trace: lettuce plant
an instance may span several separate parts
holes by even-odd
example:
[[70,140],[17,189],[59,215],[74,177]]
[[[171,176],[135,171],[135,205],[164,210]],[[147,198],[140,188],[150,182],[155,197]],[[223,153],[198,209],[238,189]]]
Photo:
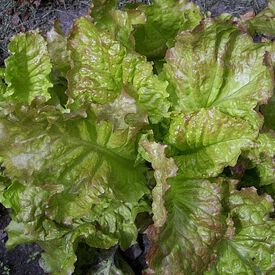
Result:
[[[10,56],[5,60],[5,68],[0,71],[0,155],[1,165],[0,202],[12,210],[12,220],[6,229],[8,233],[7,247],[12,248],[19,244],[35,242],[44,250],[40,264],[46,272],[53,274],[73,274],[76,259],[76,250],[79,242],[84,242],[90,247],[106,249],[119,245],[123,251],[136,242],[138,232],[143,232],[144,227],[136,218],[143,212],[149,213],[153,219],[146,232],[151,241],[145,274],[273,274],[275,270],[275,222],[272,217],[275,180],[274,91],[274,45],[270,41],[255,44],[250,34],[267,30],[260,28],[265,17],[269,19],[268,32],[275,35],[273,6],[249,21],[238,21],[225,14],[215,19],[202,16],[197,6],[184,0],[155,0],[151,6],[140,6],[123,10],[116,10],[116,0],[93,0],[92,14],[77,19],[69,36],[64,35],[58,25],[44,37],[37,31],[19,34],[13,37],[9,45]],[[111,257],[97,274],[131,274],[130,269],[122,270]]]

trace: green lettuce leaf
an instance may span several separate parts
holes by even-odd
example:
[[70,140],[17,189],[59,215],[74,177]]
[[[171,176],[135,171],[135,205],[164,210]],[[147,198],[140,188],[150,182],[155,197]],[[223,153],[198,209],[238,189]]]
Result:
[[267,129],[271,129],[275,131],[275,98],[275,94],[273,94],[273,95],[269,101],[266,105],[261,106],[261,112],[263,113],[264,117],[264,125]]
[[227,166],[234,166],[242,150],[248,148],[257,137],[259,130],[262,125],[262,117],[253,109],[259,104],[266,103],[273,91],[273,71],[270,62],[265,62],[269,57],[266,52],[266,44],[254,44],[252,40],[248,35],[241,33],[228,16],[224,16],[215,20],[209,19],[203,21],[199,27],[190,32],[183,32],[178,35],[175,47],[167,51],[162,78],[169,80],[168,89],[174,112],[165,141],[175,149],[172,154],[182,174],[187,178],[205,178],[217,176]]
[[185,0],[181,1],[171,0],[154,0],[152,5],[144,5],[138,8],[145,13],[146,19],[146,24],[141,24],[136,26],[134,35],[136,43],[136,51],[152,59],[160,58],[164,56],[167,48],[167,43],[173,44],[176,34],[180,31],[191,29],[198,25],[201,19],[200,9],[195,4]]
[[9,239],[6,245],[10,248],[22,243],[35,242],[39,244],[43,249],[41,264],[45,271],[54,274],[72,274],[76,260],[75,251],[78,241],[82,240],[93,247],[108,248],[114,245],[118,242],[118,238],[121,238],[121,246],[125,249],[136,239],[137,231],[134,222],[136,210],[130,203],[124,204],[119,200],[109,200],[102,198],[95,206],[90,201],[90,214],[87,213],[78,219],[74,217],[74,222],[66,225],[60,221],[61,216],[70,215],[79,210],[83,212],[84,203],[88,203],[83,190],[76,196],[78,200],[69,202],[63,197],[63,206],[64,213],[55,213],[56,217],[52,216],[51,209],[53,202],[56,191],[49,190],[49,186],[44,185],[41,187],[30,186],[26,187],[21,184],[13,183],[4,193],[4,200],[1,202],[7,207],[12,207],[12,221],[6,229],[9,235]]
[[106,30],[112,28],[113,21],[112,18],[111,13],[117,10],[118,5],[118,1],[116,0],[96,0],[92,2],[91,15],[96,25],[98,25],[102,28]]
[[96,275],[135,275],[131,268],[128,264],[121,256],[118,250],[117,246],[107,250],[101,250],[92,248],[80,242],[77,252],[78,261],[77,264],[76,269],[74,272],[75,275],[83,275],[83,268],[86,272],[88,266],[89,268],[88,272]]
[[214,177],[221,173],[225,166],[235,166],[242,149],[250,148],[253,145],[252,140],[256,139],[258,132],[251,127],[247,121],[229,116],[221,112],[215,108],[207,109],[202,108],[199,112],[178,116],[173,118],[166,139],[167,143],[173,146],[178,150],[173,156],[176,163],[182,176],[186,178],[203,178]]
[[70,99],[82,105],[90,102],[104,104],[111,102],[120,94],[122,87],[122,63],[125,53],[124,48],[116,41],[111,38],[108,34],[99,31],[93,23],[86,17],[82,17],[76,21],[73,31],[69,39],[69,49],[71,53],[71,61],[72,59],[71,69],[68,73],[68,95]]
[[219,244],[218,249],[218,256],[217,261],[213,266],[210,271],[205,273],[213,275],[220,274],[273,274],[275,269],[275,255],[274,251],[275,239],[275,221],[270,219],[269,216],[270,212],[273,211],[273,200],[267,195],[258,196],[255,188],[247,188],[240,191],[233,191],[229,199],[229,205],[231,221],[229,221],[229,226],[226,239],[222,240]]
[[[6,169],[6,174],[22,183],[30,181],[34,184],[40,184],[44,182],[59,184],[63,185],[65,190],[73,185],[77,186],[84,182],[89,185],[104,184],[117,190],[113,190],[121,199],[134,200],[140,199],[145,190],[142,168],[137,166],[133,169],[136,156],[135,151],[136,142],[135,135],[128,129],[113,131],[113,126],[110,122],[104,121],[97,123],[96,119],[92,114],[88,114],[87,118],[78,117],[70,119],[65,117],[57,112],[42,109],[37,113],[26,109],[13,115],[18,119],[6,117],[0,120],[2,132],[1,138],[0,153],[4,160],[3,165]],[[131,183],[132,188],[135,188],[136,192],[132,193],[127,183]],[[52,121],[48,121],[51,115]],[[97,192],[101,192],[99,188]]]
[[120,262],[118,267],[117,264],[114,262],[118,259],[114,259],[110,257],[111,258],[101,261],[96,267],[96,268],[91,269],[92,274],[97,275],[133,275],[135,274],[125,261],[119,258]]
[[147,62],[145,58],[135,53],[131,52],[127,53],[126,48],[121,45],[118,41],[114,40],[109,34],[99,30],[88,18],[84,17],[77,20],[75,28],[69,40],[69,48],[71,52],[72,67],[68,74],[68,84],[69,108],[76,109],[91,103],[99,104],[103,105],[112,102],[120,96],[123,90],[130,96],[135,99],[139,108],[148,114],[153,123],[158,122],[163,116],[167,116],[170,105],[167,98],[169,94],[165,91],[168,83],[159,79],[153,72],[152,64]]
[[[44,250],[40,263],[45,272],[55,275],[73,274],[80,244],[101,251],[112,252],[87,273],[96,274],[133,274],[132,270],[115,251],[125,250],[137,241],[138,232],[147,232],[150,241],[147,274],[273,274],[275,270],[275,222],[270,217],[273,210],[271,197],[264,195],[259,196],[254,188],[236,190],[236,181],[221,177],[238,168],[223,169],[237,164],[248,171],[241,171],[244,179],[238,186],[257,184],[261,193],[275,194],[275,152],[273,99],[274,81],[274,42],[254,43],[250,34],[262,32],[265,36],[273,35],[273,4],[253,19],[245,22],[231,19],[229,15],[202,20],[197,6],[186,0],[155,0],[152,5],[137,5],[132,9],[117,10],[117,1],[94,0],[91,15],[77,19],[70,35],[66,37],[57,26],[47,34],[46,40],[36,31],[15,36],[9,46],[10,56],[6,61],[6,67],[0,70],[0,203],[11,210],[12,221],[6,229],[8,236],[7,247],[12,248],[23,243],[37,243]],[[251,178],[252,173],[259,182]]]
[[50,98],[50,94],[48,90],[52,85],[49,78],[52,67],[47,49],[47,45],[45,40],[38,32],[32,31],[33,32],[22,33],[13,37],[8,47],[10,55],[5,61],[6,68],[5,71],[5,79],[8,86],[5,94],[11,101],[21,103],[30,103],[37,97],[42,98],[46,101]]
[[153,70],[152,63],[147,62],[145,57],[139,55],[135,53],[130,53],[124,58],[123,65],[123,80],[125,89],[137,99],[137,103],[141,110],[148,113],[149,116],[152,123],[157,123],[166,117],[169,117],[169,113],[170,103],[168,99],[169,95],[166,90],[169,82],[161,80],[158,76],[153,74]]
[[50,76],[51,80],[53,84],[53,87],[49,89],[49,93],[51,94],[51,98],[48,102],[48,104],[56,105],[61,104],[59,105],[65,106],[68,99],[66,95],[67,85],[67,81],[66,77],[67,73],[70,68],[70,57],[67,45],[67,36],[65,36],[61,29],[61,26],[56,22],[54,26],[47,34],[47,46],[52,65],[52,72]]
[[[45,185],[41,188],[32,186],[26,187],[20,184],[12,184],[4,193],[4,200],[2,201],[6,207],[11,207],[13,211],[12,216],[12,221],[6,229],[9,237],[7,247],[12,248],[20,243],[34,242],[38,243],[44,250],[42,257],[41,263],[45,271],[54,274],[72,274],[76,257],[74,252],[79,241],[84,241],[90,246],[102,248],[108,248],[114,245],[119,241],[122,248],[125,249],[136,239],[137,231],[134,221],[137,210],[129,203],[124,203],[120,200],[109,200],[102,197],[99,202],[92,202],[92,199],[88,202],[87,197],[92,194],[83,194],[85,190],[80,190],[81,193],[70,198],[77,197],[77,201],[67,202],[63,193],[63,205],[59,213],[52,214],[51,208],[55,202],[57,195]],[[68,215],[74,215],[74,222],[69,224],[68,220],[63,222],[59,221],[65,216],[69,219]],[[90,203],[89,213],[83,214],[84,203]],[[81,210],[83,215],[77,219],[75,211]],[[62,214],[61,210],[67,210]]]
[[260,34],[262,34],[270,36],[275,36],[275,3],[273,0],[269,0],[268,3],[268,7],[266,8],[250,20],[247,21],[248,28],[250,32],[250,33],[255,34],[255,33]]
[[0,174],[0,203],[4,201],[3,194],[5,190],[11,183],[10,179],[6,177],[3,175],[3,171],[1,171]]
[[133,49],[135,44],[133,33],[134,29],[134,25],[145,24],[146,18],[143,12],[137,9],[133,10],[117,10],[118,1],[114,0],[95,0],[92,4],[92,10],[91,14],[93,21],[97,27],[107,32],[113,36],[117,40],[121,42],[126,48]]
[[65,78],[68,71],[70,67],[70,62],[69,55],[67,47],[67,38],[62,31],[60,26],[56,23],[54,27],[48,32],[47,33],[47,46],[49,54],[53,68],[54,73],[59,77],[61,77]]
[[148,128],[148,118],[145,112],[144,112],[138,108],[136,100],[125,92],[123,91],[120,96],[110,103],[102,105],[98,104],[92,104],[92,109],[95,113],[98,121],[111,121],[115,129],[121,129],[119,130],[128,129],[136,133],[140,130]]
[[259,176],[261,185],[267,185],[275,183],[275,134],[273,132],[260,134],[255,143],[253,147],[248,151],[244,153],[244,156],[251,160],[252,164],[252,167],[255,167]]
[[263,62],[266,57],[266,45],[260,43],[254,44],[251,37],[241,33],[237,27],[232,24],[231,19],[226,17],[213,20],[209,19],[204,21],[199,28],[191,32],[183,32],[178,35],[175,47],[169,50],[166,55],[167,64],[165,64],[164,69],[166,76],[170,83],[171,97],[174,101],[174,109],[184,113],[197,111],[203,108],[216,107],[221,111],[232,116],[245,118],[247,119],[252,116],[251,121],[255,120],[255,115],[253,109],[258,104],[266,103],[271,96],[273,91],[273,73],[272,66],[267,62]]
[[115,203],[110,203],[109,208],[102,205],[98,207],[101,212],[100,214],[95,211],[95,217],[90,221],[88,220],[84,223],[80,224],[79,222],[75,224],[75,228],[59,239],[45,242],[38,242],[45,251],[43,255],[42,265],[46,272],[56,272],[53,274],[68,274],[66,272],[70,267],[72,273],[74,269],[73,265],[76,260],[75,249],[79,241],[84,241],[89,245],[93,247],[105,248],[109,248],[113,246],[117,243],[117,239],[121,237],[121,245],[124,250],[133,243],[137,236],[137,231],[134,222],[135,217],[131,211],[130,205],[123,205],[119,200]]
[[13,247],[18,244],[32,242],[38,240],[49,240],[62,237],[66,230],[58,227],[53,221],[47,220],[43,217],[49,195],[51,191],[40,187],[32,186],[25,186],[17,182],[14,182],[3,190],[3,196],[1,202],[6,208],[11,208],[12,210],[11,217],[12,215],[12,220],[6,229],[9,235],[9,239],[7,245],[9,247]]
[[145,209],[140,200],[147,190],[143,166],[135,165],[136,153],[136,134],[129,129],[115,129],[110,121],[98,121],[93,114],[88,114],[86,118],[69,115],[63,115],[49,107],[45,107],[37,110],[25,107],[1,119],[1,143],[0,154],[3,158],[3,165],[5,169],[5,174],[15,181],[4,193],[4,205],[13,209],[13,220],[7,229],[9,236],[8,246],[13,247],[18,244],[28,242],[37,242],[45,251],[43,258],[45,262],[46,270],[55,274],[71,274],[76,259],[74,251],[79,239],[84,239],[91,247],[108,248],[118,243],[124,250],[136,240],[137,230],[135,223],[136,215]]
[[212,255],[214,247],[223,235],[226,229],[225,218],[223,214],[222,201],[224,195],[222,179],[208,180],[184,180],[179,176],[174,178],[169,179],[170,188],[165,195],[165,206],[167,210],[167,219],[165,224],[158,235],[155,231],[152,227],[149,233],[154,242],[148,256],[149,268],[155,272],[154,274],[201,274],[207,267],[214,255]]
[[154,170],[154,176],[156,181],[156,185],[152,191],[152,199],[153,197],[152,207],[154,226],[157,227],[161,227],[166,223],[167,213],[164,204],[164,195],[169,188],[167,181],[168,178],[176,176],[178,168],[172,158],[167,158],[165,154],[165,150],[167,146],[149,140],[147,134],[141,137],[139,144],[139,151],[142,157],[147,161],[151,163]]

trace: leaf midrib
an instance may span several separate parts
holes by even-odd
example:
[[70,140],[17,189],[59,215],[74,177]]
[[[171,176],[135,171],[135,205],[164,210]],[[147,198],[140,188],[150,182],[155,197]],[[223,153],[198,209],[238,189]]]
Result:
[[[92,152],[92,151],[101,153],[108,156],[109,157],[117,162],[117,158],[118,159],[122,162],[119,162],[120,165],[123,164],[123,166],[131,167],[132,169],[134,166],[134,161],[131,159],[126,158],[114,152],[110,149],[96,143],[97,142],[93,143],[88,141],[82,140],[84,139],[73,137],[72,139],[71,136],[68,140],[70,141],[68,142],[77,146],[81,146],[89,148],[89,152],[86,153]],[[59,135],[54,135],[59,139],[65,138],[63,136]]]

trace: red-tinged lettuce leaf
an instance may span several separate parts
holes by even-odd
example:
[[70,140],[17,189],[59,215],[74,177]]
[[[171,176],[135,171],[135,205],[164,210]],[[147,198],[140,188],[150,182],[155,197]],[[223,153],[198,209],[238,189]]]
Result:
[[92,103],[97,104],[106,104],[112,102],[120,96],[123,91],[135,99],[138,107],[147,114],[153,123],[158,122],[163,117],[167,116],[170,104],[167,98],[169,94],[165,91],[168,83],[159,79],[153,72],[152,64],[147,62],[145,58],[137,54],[130,52],[128,54],[126,48],[119,42],[113,39],[112,35],[99,29],[88,18],[84,17],[77,20],[74,30],[69,40],[69,48],[71,52],[71,69],[68,74],[68,84],[69,108],[74,109],[78,109],[86,106]]
[[136,134],[130,129],[116,129],[110,121],[98,121],[94,115],[90,114],[85,118],[71,115],[63,115],[49,107],[38,109],[24,108],[17,110],[11,115],[1,118],[1,146],[0,150],[6,175],[16,181],[3,192],[2,202],[5,206],[13,209],[13,220],[7,229],[9,236],[8,246],[13,247],[18,244],[28,242],[37,242],[45,251],[44,259],[47,272],[54,274],[71,274],[74,268],[73,264],[76,259],[74,252],[79,239],[83,239],[90,246],[102,248],[108,248],[118,243],[124,250],[136,240],[137,230],[135,223],[136,215],[145,209],[144,204],[140,202],[143,195],[148,192],[144,175],[144,167],[135,164],[136,154]]
[[[31,182],[36,185],[42,182],[57,184],[62,184],[65,190],[73,185],[78,186],[83,182],[86,184],[106,184],[110,188],[114,188],[113,192],[122,199],[132,200],[136,201],[141,197],[145,189],[142,173],[143,168],[137,167],[133,169],[136,156],[135,150],[136,142],[136,137],[129,129],[125,129],[114,131],[112,123],[105,121],[98,123],[95,117],[91,113],[85,118],[78,117],[69,119],[62,115],[51,110],[42,110],[36,112],[28,109],[23,109],[10,116],[1,119],[1,138],[0,153],[4,160],[3,165],[6,169],[6,174],[22,183],[27,182]],[[128,183],[137,191],[134,193],[130,191]],[[101,192],[99,188],[97,192]]]
[[137,104],[142,111],[147,113],[152,123],[157,123],[164,118],[169,116],[170,103],[168,99],[169,95],[166,90],[169,82],[161,80],[158,76],[153,74],[153,70],[152,63],[146,61],[146,58],[138,54],[134,53],[130,53],[124,58],[123,65],[123,80],[125,89],[132,95],[136,98]]
[[[169,169],[172,158],[164,158],[160,156],[164,148],[151,143],[151,148],[147,147],[147,151],[143,152],[143,157],[152,162],[152,166],[156,169],[155,178],[158,185],[155,191],[165,188],[166,193],[162,199],[153,196],[154,202],[162,210],[167,211],[167,215],[161,215],[167,220],[162,228],[157,227],[157,223],[149,228],[148,233],[153,243],[148,256],[149,267],[146,274],[183,274],[188,273],[203,274],[206,270],[210,265],[212,269],[204,274],[240,274],[237,270],[241,270],[243,274],[255,274],[252,272],[260,271],[264,274],[268,271],[274,271],[274,243],[274,239],[275,221],[267,221],[268,215],[272,210],[272,199],[268,196],[257,196],[256,189],[250,188],[239,191],[234,190],[234,182],[220,179],[210,180],[186,180],[184,173],[170,179],[164,178],[165,181],[161,181]],[[254,157],[255,161],[265,161],[272,154],[273,146],[267,134],[261,134],[258,140],[259,146],[250,151],[250,155]],[[147,157],[150,152],[159,157],[152,161]],[[160,165],[155,166],[159,161],[164,168],[160,169]],[[146,150],[143,139],[140,144]],[[163,209],[163,199],[165,203],[165,209]],[[159,194],[164,195],[163,189]]]
[[54,74],[57,74],[58,77],[62,77],[65,78],[68,71],[70,67],[70,63],[69,54],[67,47],[67,38],[62,31],[60,26],[56,23],[54,27],[48,32],[47,33],[47,46],[49,54],[53,68]]
[[181,175],[186,178],[203,178],[214,177],[221,173],[225,166],[235,166],[242,149],[250,148],[253,144],[252,141],[257,137],[258,132],[251,127],[248,122],[242,119],[232,117],[221,112],[217,108],[206,109],[202,108],[199,112],[183,115],[183,114],[173,118],[166,139],[167,143],[175,147],[179,151],[173,157],[179,169]]
[[146,22],[146,18],[143,12],[139,10],[135,9],[131,10],[118,10],[118,1],[114,0],[96,0],[92,2],[92,9],[91,14],[94,24],[99,28],[106,31],[110,34],[117,40],[121,42],[126,48],[133,49],[135,42],[133,34],[134,29],[134,25],[143,24]]
[[262,34],[273,37],[275,36],[275,3],[273,0],[269,0],[267,8],[266,8],[255,16],[255,17],[251,19],[246,22],[248,29],[251,34]]
[[208,272],[204,273],[208,275],[241,274],[273,274],[275,269],[275,253],[274,249],[275,243],[275,221],[269,218],[269,214],[273,211],[273,200],[267,195],[258,196],[255,188],[247,188],[240,191],[233,191],[229,199],[229,213],[231,220],[229,223],[227,238],[221,241],[218,246],[218,256],[217,261]]
[[67,97],[66,93],[67,87],[67,82],[66,77],[67,73],[70,68],[70,60],[69,53],[67,45],[67,38],[62,31],[60,26],[57,22],[52,29],[47,33],[47,46],[52,65],[52,71],[50,76],[53,84],[53,87],[49,89],[51,96],[51,100],[48,101],[48,104],[56,105],[61,104],[59,105],[65,106],[67,102]]
[[146,19],[145,24],[138,25],[136,26],[134,35],[136,43],[136,51],[150,58],[150,59],[163,57],[167,48],[167,44],[173,44],[176,34],[180,31],[191,29],[198,25],[201,19],[200,8],[193,3],[185,0],[180,1],[174,0],[154,0],[152,5],[143,5],[138,8],[145,13]]
[[203,108],[215,107],[221,111],[235,117],[239,117],[247,119],[251,118],[251,123],[255,117],[255,113],[253,110],[257,104],[266,103],[271,96],[273,91],[273,71],[266,52],[267,48],[265,44],[254,44],[251,37],[246,34],[241,33],[237,26],[234,26],[230,18],[209,19],[203,21],[201,25],[192,32],[183,32],[178,35],[175,47],[171,49],[167,52],[166,59],[167,63],[164,67],[165,74],[170,83],[171,96],[174,101],[174,109],[181,112],[186,113],[195,112]]
[[251,167],[256,168],[258,175],[260,179],[260,185],[267,185],[275,183],[275,135],[272,131],[268,133],[264,133],[260,134],[252,148],[246,152],[244,152],[244,156],[250,160],[252,164]]
[[152,198],[153,200],[152,205],[153,219],[155,227],[162,227],[165,223],[167,219],[167,212],[164,205],[164,195],[169,188],[167,180],[169,178],[176,176],[178,168],[172,158],[167,158],[165,154],[165,150],[167,146],[148,140],[150,139],[148,135],[141,136],[139,143],[139,152],[144,159],[152,164],[152,168],[154,169],[154,176],[156,181],[156,185],[152,191]]
[[223,183],[223,179],[207,180],[184,180],[179,176],[168,180],[170,187],[164,196],[165,200],[165,206],[167,210],[167,219],[165,224],[159,231],[157,230],[155,235],[151,233],[151,237],[153,240],[153,245],[148,257],[149,265],[148,274],[202,274],[214,256],[214,247],[223,235],[226,229],[225,218],[223,214],[222,199],[224,198]]
[[[42,256],[41,264],[45,271],[54,274],[72,274],[74,269],[74,264],[76,260],[75,250],[79,241],[86,242],[88,245],[99,248],[108,248],[115,245],[121,238],[120,246],[125,249],[135,240],[137,233],[134,221],[139,206],[128,203],[124,203],[120,200],[109,200],[103,197],[93,205],[91,197],[89,203],[87,199],[90,194],[86,191],[85,196],[82,189],[78,195],[73,195],[79,200],[68,203],[65,199],[64,194],[62,203],[68,206],[62,205],[64,212],[53,218],[51,211],[52,199],[56,194],[57,190],[49,190],[50,186],[44,186],[40,187],[30,186],[27,187],[17,183],[13,183],[8,189],[4,191],[2,203],[7,207],[12,208],[12,221],[6,229],[9,237],[7,247],[12,248],[20,243],[36,242],[43,248],[44,252]],[[80,210],[83,215],[80,219],[75,217],[73,222],[66,225],[60,221],[60,218],[70,215]],[[86,204],[90,203],[90,213],[83,214],[83,208]]]
[[273,93],[273,71],[269,56],[266,52],[266,44],[254,44],[252,40],[248,35],[241,33],[228,16],[224,16],[217,19],[208,19],[202,22],[200,26],[190,32],[183,32],[178,35],[175,47],[169,50],[166,55],[167,64],[164,65],[163,78],[169,80],[169,87],[170,97],[174,111],[166,140],[171,146],[178,150],[172,153],[181,172],[186,178],[205,178],[217,176],[227,166],[234,166],[243,149],[247,149],[257,137],[263,121],[261,116],[253,109],[259,104],[265,103]]
[[[47,42],[36,32],[21,34],[13,39],[10,45],[11,56],[6,61],[7,68],[0,71],[0,163],[0,202],[12,210],[12,221],[7,228],[9,239],[6,245],[10,248],[22,243],[37,242],[44,250],[41,262],[45,272],[56,275],[73,274],[78,243],[83,242],[92,247],[106,249],[114,246],[126,249],[136,241],[139,223],[136,218],[139,213],[152,212],[154,224],[148,231],[153,243],[148,258],[148,273],[163,274],[202,274],[209,269],[206,274],[235,274],[274,273],[275,223],[267,216],[272,210],[272,200],[267,196],[258,196],[254,189],[232,190],[233,182],[217,177],[227,165],[234,166],[242,152],[257,170],[261,180],[261,191],[274,188],[274,141],[271,134],[259,133],[264,119],[255,111],[257,106],[268,101],[272,94],[274,78],[272,63],[274,52],[271,43],[253,44],[252,39],[226,16],[215,19],[207,19],[194,29],[201,18],[198,8],[188,1],[155,0],[153,5],[122,11],[116,10],[116,1],[95,0],[91,16],[78,19],[70,36],[66,38],[57,28],[48,34]],[[95,270],[90,270],[94,274],[132,274],[131,269],[121,270],[112,256]],[[175,47],[168,51],[163,69],[163,60],[159,60],[154,69],[160,72],[159,76],[153,74],[153,63],[147,61],[146,57],[134,52],[134,48],[153,59],[162,58],[168,46],[174,45],[176,33],[182,31],[177,37]],[[260,109],[266,118],[265,129],[273,125],[272,98],[267,106]],[[152,173],[145,165],[144,160],[152,165],[156,184],[150,196],[145,175]],[[270,15],[264,12],[259,16],[261,22]],[[152,197],[152,211],[146,201]],[[68,82],[67,98],[64,94]],[[45,99],[50,106],[43,106]]]
[[46,42],[42,36],[37,32],[31,31],[33,32],[22,33],[13,37],[8,47],[10,55],[5,61],[6,68],[5,71],[5,80],[8,85],[5,95],[11,101],[17,103],[30,103],[37,97],[47,100],[51,97],[48,89],[53,86],[49,79],[52,66],[51,64]]
[[71,68],[68,74],[68,97],[82,105],[86,104],[90,102],[103,104],[111,102],[120,94],[122,87],[122,62],[125,54],[125,50],[120,44],[107,34],[98,30],[88,17],[82,17],[75,22],[74,28],[68,42],[72,62],[71,64]]
[[120,130],[128,128],[136,133],[140,130],[148,128],[148,118],[145,112],[143,112],[138,108],[136,100],[125,92],[122,92],[121,95],[112,102],[111,103],[102,105],[98,104],[92,104],[92,109],[95,113],[98,121],[111,121],[115,129],[120,129]]

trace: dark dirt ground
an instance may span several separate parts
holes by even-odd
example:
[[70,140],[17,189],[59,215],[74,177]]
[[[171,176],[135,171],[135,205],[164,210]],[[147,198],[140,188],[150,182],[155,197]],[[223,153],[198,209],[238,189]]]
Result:
[[82,15],[87,14],[90,6],[90,0],[83,0],[79,1],[73,0],[0,0],[0,65],[3,64],[3,59],[7,57],[8,53],[7,49],[7,45],[12,35],[16,33],[38,28],[44,31],[50,30],[55,20],[60,20],[64,32],[67,32],[72,25],[74,19]]
[[[60,21],[64,31],[68,32],[74,19],[88,12],[90,5],[90,0],[84,0],[80,1],[70,0],[0,0],[0,66],[3,65],[4,59],[8,56],[7,44],[12,35],[16,33],[33,29],[39,28],[43,31],[49,30],[56,19]],[[39,266],[38,261],[42,250],[36,244],[21,245],[10,251],[5,250],[5,244],[7,237],[4,229],[10,221],[8,210],[0,204],[0,275],[39,275],[46,274]],[[200,6],[203,11],[210,11],[214,17],[224,12],[227,12],[237,16],[250,11],[257,13],[263,9],[266,5],[267,0],[192,0]],[[121,256],[136,269],[140,270],[141,265],[139,261],[144,262],[144,257],[141,253],[144,240],[142,240],[139,245],[136,245],[133,249],[129,249]],[[89,268],[86,263],[85,269],[75,273],[83,275],[93,273],[86,271],[91,269],[92,262]],[[150,2],[150,0],[128,0],[120,1],[119,5],[122,6],[127,2]],[[138,256],[138,262],[135,255],[137,251],[141,251]],[[82,265],[79,262],[77,266]],[[138,263],[138,267],[134,266]],[[139,270],[136,274],[140,274]]]
[[197,3],[202,9],[204,11],[210,11],[213,17],[225,12],[229,13],[235,16],[239,16],[246,13],[250,11],[254,11],[256,13],[260,12],[261,10],[265,8],[267,4],[267,0],[193,0],[193,2]]

